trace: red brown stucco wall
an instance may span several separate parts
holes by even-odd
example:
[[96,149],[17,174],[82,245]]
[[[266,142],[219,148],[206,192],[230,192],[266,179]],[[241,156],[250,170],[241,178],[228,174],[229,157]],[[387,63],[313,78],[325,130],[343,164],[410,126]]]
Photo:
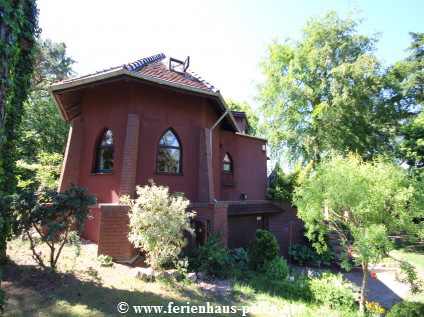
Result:
[[[129,113],[138,115],[139,125],[135,180],[135,184],[145,185],[151,177],[156,183],[169,186],[171,191],[184,192],[193,203],[199,201],[199,147],[201,130],[208,129],[215,123],[219,116],[209,100],[204,97],[180,92],[133,81],[120,81],[86,89],[83,94],[82,115],[80,119],[83,132],[83,137],[80,147],[79,167],[79,174],[70,169],[63,172],[69,175],[78,175],[78,186],[88,187],[90,192],[96,194],[99,203],[111,203],[118,202],[128,118]],[[240,192],[248,193],[248,199],[265,199],[266,183],[266,154],[261,147],[266,141],[241,136],[229,131],[220,130],[221,123],[212,131],[213,139],[213,180],[214,198],[218,200],[240,200]],[[182,147],[182,175],[173,175],[156,173],[156,164],[157,146],[160,136],[169,128],[173,129],[179,137]],[[100,174],[92,173],[98,140],[107,128],[112,130],[115,144],[114,170],[112,174]],[[224,187],[221,180],[222,160],[227,151],[233,156],[235,171],[235,185],[231,187]],[[69,152],[72,152],[75,145],[70,144]]]
[[[245,192],[248,196],[248,200],[262,200],[266,199],[267,178],[266,171],[266,167],[267,157],[266,152],[261,148],[267,144],[264,140],[257,139],[235,134],[227,131],[221,131],[221,138],[219,146],[220,161],[221,165],[227,151],[232,156],[234,167],[234,178],[235,182],[234,186],[223,186],[221,181],[221,200],[241,200],[240,194]],[[220,166],[216,174],[217,178],[222,178],[222,166]]]

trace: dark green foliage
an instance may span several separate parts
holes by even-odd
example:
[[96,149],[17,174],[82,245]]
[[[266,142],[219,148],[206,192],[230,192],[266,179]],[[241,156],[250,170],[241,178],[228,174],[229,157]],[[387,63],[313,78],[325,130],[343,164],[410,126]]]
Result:
[[305,263],[312,263],[319,266],[323,265],[328,266],[332,264],[335,259],[334,253],[331,249],[327,248],[327,250],[320,254],[313,248],[306,245],[294,244],[289,247],[288,252],[291,257],[298,263],[302,265]]
[[89,218],[90,211],[89,206],[95,205],[96,201],[94,197],[86,193],[87,189],[76,187],[73,183],[70,188],[64,192],[49,191],[38,194],[31,192],[25,192],[19,195],[14,195],[14,202],[11,208],[14,209],[19,216],[16,221],[19,226],[16,230],[16,233],[23,231],[29,238],[34,256],[40,266],[47,269],[42,256],[35,249],[35,242],[30,232],[33,227],[41,237],[41,241],[50,247],[49,269],[54,270],[64,244],[68,241],[68,235],[72,224],[78,232],[83,229],[84,220]]
[[416,32],[409,32],[412,39],[411,45],[407,49],[411,54],[403,61],[396,64],[396,67],[405,74],[406,80],[403,81],[404,89],[404,93],[407,97],[412,99],[412,102],[417,105],[419,104],[423,105],[424,101],[424,33]]
[[257,272],[248,271],[239,276],[237,280],[238,283],[248,285],[253,288],[257,292],[262,292],[283,297],[288,300],[300,300],[308,302],[312,300],[312,295],[310,289],[310,279],[306,276],[302,274],[295,274],[293,281],[286,278],[284,279],[269,279],[263,274],[257,274]]
[[265,271],[265,264],[278,256],[280,251],[277,241],[274,235],[269,232],[265,230],[257,230],[254,236],[251,247],[249,251],[249,266],[251,270],[258,271]]
[[403,301],[393,306],[390,310],[386,315],[386,317],[398,317],[402,316],[413,317],[420,317],[424,316],[424,303],[418,302],[413,302]]
[[287,276],[289,272],[289,268],[286,260],[281,256],[278,256],[273,259],[269,261],[265,264],[265,270],[264,275],[267,279],[272,280],[280,280],[287,279]]
[[71,66],[76,62],[66,55],[66,44],[62,42],[56,43],[49,39],[44,39],[38,38],[35,53],[35,67],[32,77],[32,84],[31,91],[40,90],[46,90],[51,83],[61,81],[74,74]]
[[220,239],[219,235],[215,234],[211,234],[208,239],[203,245],[199,247],[198,256],[198,265],[199,269],[203,271],[212,276],[221,277],[225,275],[229,267],[229,254],[227,249],[223,248]]
[[300,169],[290,174],[285,174],[279,164],[277,164],[270,176],[270,181],[267,194],[267,198],[271,200],[277,200],[286,201],[292,203],[292,199],[294,191],[294,188],[298,185],[298,180]]
[[424,114],[422,111],[412,122],[406,125],[402,129],[404,139],[401,145],[402,158],[404,158],[411,169],[417,172],[424,173],[424,142],[423,144],[424,136]]
[[65,147],[69,126],[61,117],[58,112],[53,100],[48,91],[48,86],[53,82],[63,80],[73,74],[72,68],[73,60],[66,56],[66,45],[63,43],[55,43],[48,39],[44,40],[38,37],[35,53],[35,68],[32,77],[32,84],[28,102],[25,105],[25,112],[18,132],[20,136],[17,146],[18,155],[19,159],[23,160],[27,163],[32,164],[39,161],[39,157],[41,153],[56,153],[63,155]]
[[236,111],[245,112],[250,128],[246,133],[250,134],[251,135],[258,135],[258,123],[259,119],[257,114],[247,102],[238,102],[232,99],[226,99],[225,101],[227,104],[230,110]]
[[41,153],[57,153],[63,155],[65,148],[69,128],[69,124],[64,121],[60,116],[56,107],[52,99],[47,90],[38,90],[31,92],[27,103],[25,103],[25,113],[18,132],[20,137],[17,143],[17,150],[19,159],[24,160],[28,163],[32,163],[39,162],[38,157]]
[[236,269],[241,270],[243,271],[248,270],[249,264],[249,257],[248,253],[245,249],[241,248],[235,248],[237,249],[230,250],[229,254],[230,256],[229,260],[232,267]]
[[21,122],[24,110],[24,102],[26,101],[30,86],[31,74],[33,70],[33,58],[35,43],[35,35],[38,30],[37,23],[38,14],[35,1],[25,1],[25,5],[20,1],[2,1],[2,17],[1,24],[6,30],[6,38],[1,40],[1,63],[0,67],[1,71],[1,94],[0,98],[1,102],[0,133],[1,158],[0,179],[0,194],[10,194],[14,193],[16,182],[14,176],[16,156],[15,147],[16,147],[17,129]]
[[[35,37],[38,31],[38,12],[35,0],[19,1],[1,0],[0,37],[0,79],[0,196],[14,194],[16,183],[14,172],[16,159],[15,152],[16,132],[22,118],[24,101],[26,100],[30,85],[30,78],[33,68],[33,57],[35,42]],[[6,250],[7,240],[10,235],[10,218],[8,213],[2,210],[0,216],[0,250],[0,265],[6,261]],[[0,298],[0,311],[3,311],[3,300]]]

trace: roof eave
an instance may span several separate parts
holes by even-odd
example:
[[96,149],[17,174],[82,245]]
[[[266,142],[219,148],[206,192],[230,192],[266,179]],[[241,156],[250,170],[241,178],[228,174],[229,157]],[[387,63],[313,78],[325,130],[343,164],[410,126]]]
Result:
[[[219,102],[223,108],[223,111],[230,110],[219,91],[215,92],[187,86],[180,84],[133,72],[122,68],[106,72],[71,81],[54,84],[49,87],[49,91],[52,96],[57,108],[65,121],[69,122],[69,118],[67,118],[66,113],[62,106],[60,101],[56,96],[55,92],[77,90],[80,86],[87,85],[103,80],[123,75],[126,75],[162,85],[193,92],[218,99]],[[234,118],[230,111],[228,111],[228,116],[236,132],[240,132],[240,131]]]

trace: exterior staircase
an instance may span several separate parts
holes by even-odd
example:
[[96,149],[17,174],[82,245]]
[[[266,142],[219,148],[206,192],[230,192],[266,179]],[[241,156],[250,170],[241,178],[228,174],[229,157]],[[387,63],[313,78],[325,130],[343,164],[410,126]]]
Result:
[[[335,254],[336,259],[335,264],[336,266],[342,270],[346,270],[342,267],[342,259],[345,255],[352,264],[351,271],[360,271],[362,270],[361,266],[357,266],[353,264],[354,257],[358,257],[353,253],[349,254],[348,252],[348,248],[342,245],[342,239],[339,234],[339,233],[334,230],[333,229],[330,233],[330,245],[332,248]],[[345,233],[346,236],[349,233]]]

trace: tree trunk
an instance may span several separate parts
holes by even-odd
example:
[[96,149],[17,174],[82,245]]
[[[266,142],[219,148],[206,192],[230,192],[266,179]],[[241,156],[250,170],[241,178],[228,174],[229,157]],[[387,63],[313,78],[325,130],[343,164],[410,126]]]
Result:
[[0,265],[2,265],[6,263],[7,259],[6,248],[7,250],[7,240],[4,233],[0,233]]
[[362,314],[365,312],[365,305],[366,297],[365,299],[366,291],[366,287],[368,279],[369,272],[368,269],[368,262],[366,261],[364,261],[360,264],[362,265],[363,275],[363,279],[360,292],[360,298],[359,302],[360,306],[359,309]]

